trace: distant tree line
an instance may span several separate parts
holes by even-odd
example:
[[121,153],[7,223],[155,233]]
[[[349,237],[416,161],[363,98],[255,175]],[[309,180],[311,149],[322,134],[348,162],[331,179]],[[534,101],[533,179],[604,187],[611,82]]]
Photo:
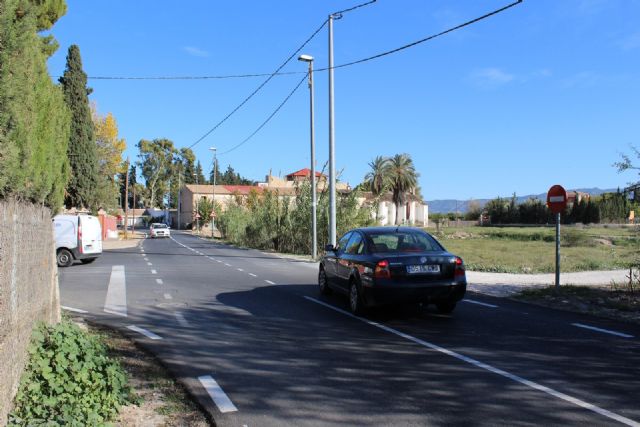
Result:
[[[627,195],[619,191],[615,193],[605,193],[600,196],[581,200],[567,207],[561,216],[563,223],[570,224],[581,223],[585,224],[594,223],[623,223],[627,221],[630,211],[635,209],[637,211],[640,207],[628,199]],[[481,214],[486,215],[491,224],[546,224],[555,222],[555,216],[547,207],[544,201],[532,198],[518,205],[515,194],[509,199],[499,197],[491,200],[482,208],[476,207],[468,212],[465,219],[474,220],[479,219]]]

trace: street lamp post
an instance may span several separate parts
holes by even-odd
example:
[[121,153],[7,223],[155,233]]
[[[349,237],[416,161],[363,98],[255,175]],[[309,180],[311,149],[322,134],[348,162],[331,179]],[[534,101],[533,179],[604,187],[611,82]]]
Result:
[[198,201],[198,197],[197,195],[199,190],[198,185],[198,174],[194,172],[193,176],[194,175],[196,182],[196,191],[194,192],[196,199],[195,208],[196,206],[196,213],[195,217],[196,221],[196,230],[198,234],[200,233],[199,226],[199,211],[198,206],[199,208]]
[[333,41],[333,20],[342,18],[342,14],[333,14],[328,17],[329,54],[328,62],[329,70],[329,186],[330,204],[329,227],[329,243],[335,247],[337,239],[336,238],[336,192],[335,183],[336,179],[335,174],[335,144],[334,121],[334,80]]
[[317,254],[317,216],[316,212],[317,206],[316,183],[315,164],[315,149],[314,126],[314,94],[313,71],[313,64],[314,58],[309,55],[300,55],[298,59],[309,64],[309,79],[310,101],[310,152],[311,158],[310,177],[312,196],[312,259],[316,260]]
[[215,220],[215,196],[216,174],[216,149],[217,148],[213,147],[208,148],[213,152],[213,170],[212,201],[211,224],[211,237],[214,238]]

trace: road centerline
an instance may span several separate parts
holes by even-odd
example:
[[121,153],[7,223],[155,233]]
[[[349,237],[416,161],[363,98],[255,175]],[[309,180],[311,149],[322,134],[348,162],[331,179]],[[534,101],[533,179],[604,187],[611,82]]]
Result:
[[421,339],[412,336],[380,323],[354,315],[346,311],[311,297],[307,296],[302,296],[307,300],[323,306],[332,310],[390,333],[427,348],[447,355],[469,364],[496,374],[526,386],[550,395],[564,401],[588,410],[626,425],[640,427],[640,423],[587,402],[558,391],[495,367],[493,366]]
[[498,306],[496,305],[491,304],[478,301],[469,299],[464,299],[461,301],[465,302],[483,306],[491,308],[498,308]]

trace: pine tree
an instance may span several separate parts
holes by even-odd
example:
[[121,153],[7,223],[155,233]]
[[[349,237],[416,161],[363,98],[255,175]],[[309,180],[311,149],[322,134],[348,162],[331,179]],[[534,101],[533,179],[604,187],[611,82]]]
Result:
[[98,169],[96,151],[94,140],[93,126],[88,99],[91,89],[87,87],[87,77],[82,68],[80,52],[78,45],[71,45],[68,52],[65,72],[60,80],[67,105],[71,112],[71,135],[67,153],[71,167],[71,178],[67,187],[67,193],[64,204],[68,207],[81,207],[96,208],[97,196]]

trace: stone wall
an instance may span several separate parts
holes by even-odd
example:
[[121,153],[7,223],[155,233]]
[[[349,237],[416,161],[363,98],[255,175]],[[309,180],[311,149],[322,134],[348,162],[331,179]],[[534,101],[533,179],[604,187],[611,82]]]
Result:
[[51,213],[49,209],[35,205],[12,201],[0,201],[0,425],[5,425],[27,356],[27,350],[33,328],[38,322],[57,323],[60,319],[60,313],[57,269],[55,257],[55,247]]

